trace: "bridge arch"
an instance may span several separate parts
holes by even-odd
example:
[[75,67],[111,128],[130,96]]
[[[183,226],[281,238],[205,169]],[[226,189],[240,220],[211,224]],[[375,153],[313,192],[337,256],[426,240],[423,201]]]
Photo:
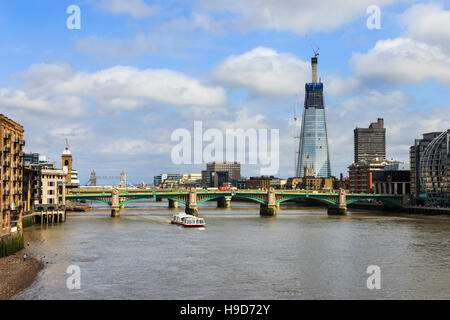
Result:
[[257,202],[261,204],[267,204],[267,202],[265,202],[265,201],[252,196],[247,195],[243,195],[235,194],[231,197],[233,197],[245,199],[252,200],[253,202]]
[[[396,200],[391,199],[387,198],[383,198],[382,197],[378,198],[374,198],[377,200],[380,200],[384,202],[388,202],[400,207],[404,206],[403,205],[402,203]],[[372,197],[360,197],[362,198],[354,199],[350,200],[346,202],[346,205],[363,200],[371,199],[375,199]]]
[[[119,204],[121,206],[123,206],[131,202],[139,200],[149,199],[153,198],[153,194],[151,197],[141,197],[130,199]],[[179,202],[183,204],[188,205],[188,203],[186,201],[172,197],[159,197],[162,198],[169,199],[174,201]]]
[[220,195],[218,196],[214,196],[210,197],[197,201],[197,204],[200,204],[205,202],[208,201],[216,199],[228,197],[225,195]]
[[98,202],[104,204],[108,206],[110,206],[112,205],[108,202],[102,200],[96,199],[87,199],[85,200]]
[[302,198],[308,199],[312,199],[328,204],[328,205],[331,204],[335,206],[339,204],[329,199],[317,197],[313,197],[304,195],[300,195],[298,196],[294,196],[287,198],[281,199],[275,202],[275,204],[279,204],[286,201]]

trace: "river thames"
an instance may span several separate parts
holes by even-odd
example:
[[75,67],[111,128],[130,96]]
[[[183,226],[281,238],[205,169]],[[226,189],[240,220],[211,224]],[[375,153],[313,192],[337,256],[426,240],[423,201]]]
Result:
[[[217,209],[214,201],[199,207],[199,215],[205,217],[207,227],[203,229],[186,229],[169,223],[172,214],[185,208],[167,210],[167,202],[135,202],[121,212],[121,218],[110,218],[108,208],[96,208],[87,213],[69,214],[66,223],[53,226],[34,226],[25,230],[26,252],[47,263],[33,285],[14,298],[19,299],[284,299],[450,299],[450,217],[395,216],[350,208],[348,217],[327,217],[325,207],[281,207],[276,218],[259,217],[259,206],[246,203],[232,202],[232,209]],[[69,290],[66,285],[67,269],[71,265],[79,266],[81,271],[81,290]],[[379,266],[381,271],[381,289],[368,290],[366,282],[368,277],[366,270],[369,265]]]

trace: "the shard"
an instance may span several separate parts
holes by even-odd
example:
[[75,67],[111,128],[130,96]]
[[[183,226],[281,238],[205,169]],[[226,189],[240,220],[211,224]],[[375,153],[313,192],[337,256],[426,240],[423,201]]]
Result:
[[318,60],[317,55],[311,59],[312,69],[312,83],[305,83],[305,99],[299,145],[296,174],[299,178],[305,176],[305,168],[309,168],[307,172],[314,172],[314,177],[318,178],[331,176],[331,170],[329,152],[326,117],[323,94],[323,83],[317,80],[317,64]]

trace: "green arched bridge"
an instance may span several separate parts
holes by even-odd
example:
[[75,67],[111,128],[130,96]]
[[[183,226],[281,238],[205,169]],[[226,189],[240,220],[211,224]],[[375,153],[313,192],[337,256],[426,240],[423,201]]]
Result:
[[120,209],[130,202],[145,199],[149,199],[153,198],[157,201],[164,199],[169,199],[169,207],[176,208],[180,202],[185,205],[187,213],[198,215],[198,204],[212,200],[218,201],[218,207],[229,207],[232,197],[245,199],[259,203],[261,215],[276,215],[276,211],[280,203],[301,198],[315,199],[328,205],[328,214],[334,214],[345,215],[347,211],[347,205],[361,200],[374,199],[393,204],[396,206],[403,207],[405,201],[404,196],[400,195],[384,194],[361,194],[347,193],[342,189],[337,192],[314,192],[303,190],[275,190],[271,188],[268,190],[215,190],[193,189],[189,190],[155,189],[109,189],[98,190],[88,189],[77,189],[63,196],[60,197],[64,204],[66,200],[87,200],[96,201],[112,207],[112,216],[118,216]]

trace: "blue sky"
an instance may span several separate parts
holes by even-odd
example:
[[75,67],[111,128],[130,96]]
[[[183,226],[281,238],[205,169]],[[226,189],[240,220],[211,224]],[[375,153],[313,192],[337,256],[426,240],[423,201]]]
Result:
[[[58,163],[67,136],[83,183],[93,168],[100,175],[117,175],[124,169],[130,182],[152,181],[154,174],[169,172],[200,172],[204,165],[175,165],[171,160],[171,133],[178,128],[192,129],[194,121],[203,121],[204,128],[280,129],[280,168],[278,176],[291,177],[294,169],[292,112],[295,96],[299,94],[301,111],[305,82],[310,80],[311,43],[320,47],[319,70],[324,86],[330,148],[333,175],[345,174],[353,159],[353,129],[357,126],[366,127],[378,117],[384,117],[387,130],[387,157],[408,162],[408,148],[422,133],[447,129],[450,125],[450,6],[448,2],[395,0],[365,1],[338,1],[274,0],[224,1],[210,0],[178,1],[122,0],[46,1],[21,0],[0,2],[0,112],[25,126],[26,151],[45,154]],[[66,8],[77,4],[81,10],[81,30],[68,30]],[[381,8],[381,29],[368,29],[366,7],[375,4]],[[259,165],[244,165],[242,174],[248,177],[259,174]]]

